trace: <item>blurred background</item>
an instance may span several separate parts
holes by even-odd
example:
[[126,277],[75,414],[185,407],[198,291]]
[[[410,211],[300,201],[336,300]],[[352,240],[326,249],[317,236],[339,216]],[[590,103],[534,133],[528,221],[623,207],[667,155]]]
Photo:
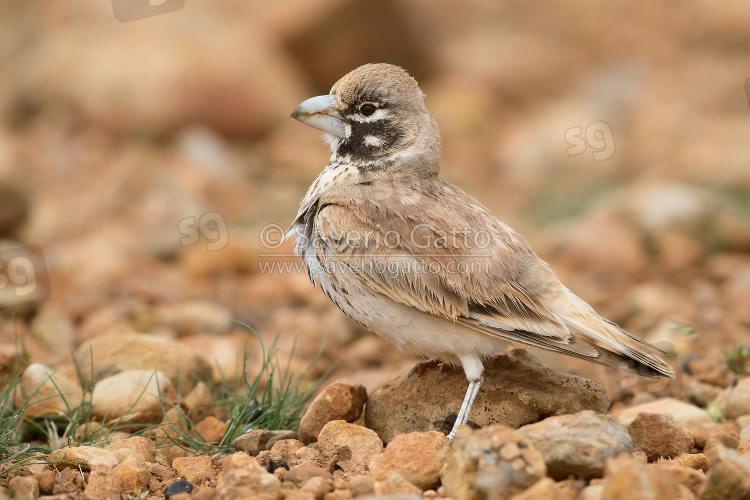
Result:
[[[442,176],[479,199],[502,220],[521,232],[568,286],[605,316],[652,341],[667,341],[682,361],[692,354],[713,357],[750,338],[750,98],[744,86],[750,75],[750,2],[684,3],[573,0],[552,4],[466,0],[291,0],[276,2],[239,0],[164,2],[158,7],[141,0],[100,0],[85,2],[4,2],[0,7],[0,267],[0,364],[11,364],[18,336],[29,359],[72,373],[71,350],[103,333],[142,332],[179,339],[217,362],[215,376],[236,374],[243,351],[258,352],[258,342],[235,319],[252,326],[268,344],[278,335],[280,351],[288,353],[297,337],[305,362],[326,342],[325,352],[309,376],[316,377],[338,359],[333,377],[349,376],[371,388],[412,366],[416,358],[365,332],[336,309],[296,268],[260,272],[265,262],[290,262],[291,244],[269,244],[269,227],[288,227],[305,192],[330,155],[318,132],[288,118],[291,111],[306,98],[326,93],[338,78],[365,62],[386,62],[404,66],[420,83],[443,137]],[[563,357],[536,352],[549,366],[602,379],[602,369]]]

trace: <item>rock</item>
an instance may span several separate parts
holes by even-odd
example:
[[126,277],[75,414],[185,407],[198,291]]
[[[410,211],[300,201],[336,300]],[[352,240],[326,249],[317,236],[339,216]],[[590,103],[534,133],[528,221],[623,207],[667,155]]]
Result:
[[16,386],[15,397],[15,407],[27,405],[24,415],[29,418],[48,416],[53,417],[67,414],[69,409],[79,406],[82,400],[82,390],[79,384],[40,364],[34,363],[27,367]]
[[127,370],[102,379],[94,387],[92,394],[92,413],[99,421],[105,418],[109,421],[128,415],[127,423],[136,423],[155,424],[163,421],[162,399],[168,401],[176,399],[176,392],[170,380],[164,373],[145,370]]
[[81,469],[87,471],[96,466],[103,466],[112,468],[118,465],[119,461],[113,452],[104,449],[90,446],[81,446],[77,447],[70,447],[58,449],[54,451],[49,455],[48,460],[56,469],[69,468]]
[[599,415],[590,410],[574,414],[550,417],[540,422],[522,427],[518,431],[530,444],[543,453],[550,477],[561,480],[571,475],[586,479],[601,477],[607,460],[621,453],[629,453],[633,451],[633,443],[626,429],[615,420],[607,415]]
[[119,478],[110,467],[99,465],[93,465],[83,495],[84,500],[119,499],[122,491],[121,483]]
[[640,413],[628,427],[628,431],[632,439],[634,451],[644,451],[650,461],[655,461],[661,457],[672,458],[684,453],[688,453],[694,445],[694,440],[688,433],[678,426],[670,419],[662,414],[648,413]]
[[[212,372],[211,363],[199,353],[179,342],[146,334],[127,333],[114,335],[102,335],[82,344],[74,353],[85,383],[93,372],[94,384],[105,378],[127,370],[147,370],[151,372],[155,370],[165,374],[179,390],[182,395],[188,394],[199,381],[211,380]],[[93,356],[93,370],[91,365]]]
[[275,492],[281,488],[279,480],[274,476],[266,471],[255,459],[244,453],[238,452],[226,457],[223,462],[217,485],[219,498],[227,500]]
[[193,484],[186,480],[178,480],[170,485],[165,492],[165,498],[169,499],[181,494],[189,494],[194,490]]
[[567,500],[569,497],[559,489],[555,481],[547,477],[542,479],[521,493],[514,495],[510,500]]
[[621,500],[644,499],[675,500],[689,500],[694,497],[688,492],[684,492],[677,481],[670,475],[659,470],[652,464],[644,464],[626,456],[622,456],[610,461],[607,465],[601,496],[602,500]]
[[254,457],[266,449],[265,447],[267,442],[273,435],[271,431],[260,429],[254,429],[248,433],[240,436],[234,439],[231,444],[232,448],[236,451],[243,451]]
[[310,493],[315,500],[322,500],[326,493],[331,492],[331,486],[327,480],[322,477],[318,476],[316,477],[312,477],[309,479],[302,485],[301,490],[305,492]]
[[703,423],[712,423],[711,417],[706,411],[691,404],[672,398],[666,398],[652,402],[624,409],[614,415],[621,424],[628,426],[633,422],[639,413],[658,413],[671,416],[676,424],[683,428],[687,428],[699,425]]
[[294,431],[286,430],[273,430],[275,431],[270,431],[271,435],[266,443],[266,450],[272,449],[276,442],[289,439],[294,440],[298,440],[298,433]]
[[201,484],[211,476],[213,472],[213,463],[211,457],[204,455],[197,455],[199,456],[178,457],[174,459],[172,466],[179,475],[183,477],[192,484]]
[[324,495],[324,500],[352,500],[353,496],[350,490],[335,490]]
[[507,499],[531,486],[536,482],[546,476],[547,470],[544,460],[544,455],[519,433],[505,426],[495,425],[471,432],[467,437],[456,438],[445,466],[441,472],[442,483],[445,490],[445,496],[459,500],[468,500],[476,498]]
[[687,396],[691,403],[699,407],[704,408],[710,403],[716,399],[721,392],[721,388],[714,385],[698,381],[693,381],[688,387]]
[[[485,363],[484,381],[470,414],[470,423],[483,427],[499,423],[515,428],[544,419],[549,416],[573,413],[589,409],[604,414],[610,405],[605,390],[599,383],[570,375],[558,373],[543,367],[539,361],[524,349],[514,349],[504,356],[499,356]],[[396,377],[369,395],[365,413],[366,426],[376,431],[387,444],[398,434],[436,430],[447,434],[451,430],[466,391],[467,383],[463,370],[439,368],[435,366],[417,371],[410,377],[406,374]]]
[[603,490],[604,486],[601,484],[597,484],[593,485],[590,485],[584,488],[581,493],[581,500],[604,500],[603,494]]
[[46,469],[37,473],[32,476],[39,482],[39,490],[41,494],[48,495],[52,494],[56,479],[55,471],[50,469]]
[[704,486],[699,496],[700,500],[720,500],[729,499],[746,500],[750,499],[750,459],[741,457],[737,452],[720,446],[716,448],[716,455],[711,461],[711,468]]
[[367,391],[361,384],[354,383],[343,378],[329,385],[314,399],[301,419],[299,432],[300,440],[306,444],[316,441],[319,433],[328,422],[335,420],[343,420],[350,423],[357,421],[361,415],[364,404],[367,400]]
[[143,316],[140,321],[136,321],[136,326],[143,331],[151,331],[160,327],[165,327],[174,332],[179,336],[189,336],[198,334],[219,335],[229,332],[232,326],[232,314],[226,307],[213,302],[200,300],[194,300],[170,304],[160,304]]
[[51,352],[70,352],[74,347],[74,325],[68,314],[66,314],[60,306],[51,302],[45,302],[35,316],[31,325],[31,329],[36,339],[40,340]]
[[741,430],[740,435],[738,441],[738,445],[745,445],[750,444],[750,427],[745,427],[745,428]]
[[394,475],[400,475],[405,479],[423,490],[434,489],[440,484],[440,472],[447,459],[450,449],[450,444],[445,435],[435,431],[423,433],[415,432],[396,436],[388,445],[382,458],[371,470],[371,475],[377,480],[383,480]]
[[371,476],[363,475],[355,475],[350,478],[349,485],[352,491],[354,497],[358,497],[368,495],[372,495],[374,492],[375,479]]
[[207,443],[219,443],[223,438],[227,424],[212,416],[208,416],[196,424],[195,429]]
[[13,499],[24,500],[38,500],[40,493],[40,486],[38,481],[32,477],[27,477],[17,476],[9,480],[8,484],[11,496]]
[[326,480],[333,481],[333,476],[327,469],[307,463],[303,463],[291,468],[289,472],[285,476],[285,482],[298,486],[301,486],[312,478],[316,477],[320,477]]
[[731,422],[725,422],[717,423],[711,422],[688,428],[687,431],[692,437],[697,448],[702,449],[706,451],[718,444],[731,448],[736,448],[739,443],[739,432],[736,425]]
[[746,414],[750,414],[750,377],[744,377],[739,379],[735,386],[731,386],[722,391],[715,400],[714,404],[719,407],[727,419],[734,419]]
[[362,473],[366,468],[367,461],[374,455],[382,453],[383,449],[383,443],[375,432],[367,428],[340,420],[336,420],[326,424],[318,435],[318,440],[315,446],[324,457],[331,459],[339,455],[341,448],[345,447],[350,450],[349,458],[344,460],[338,460],[338,464],[346,473]]
[[141,436],[134,436],[114,442],[104,448],[111,452],[117,457],[120,462],[123,462],[127,457],[131,456],[139,462],[155,462],[156,446],[154,441]]
[[142,462],[134,455],[129,455],[113,469],[115,475],[119,478],[122,490],[126,494],[133,496],[137,495],[139,491],[145,491],[149,489],[149,483],[151,479],[151,474],[146,468],[142,466]]
[[674,479],[691,491],[694,495],[698,495],[706,480],[706,476],[704,472],[680,465],[670,460],[656,462],[653,466],[659,471],[667,473]]
[[704,472],[708,472],[710,468],[709,465],[709,461],[707,456],[701,453],[693,454],[686,454],[688,453],[677,456],[672,461],[672,462],[682,466],[691,468],[697,470],[701,470]]
[[213,404],[214,398],[209,387],[201,381],[183,398],[182,402],[187,408],[187,414],[191,421],[195,422],[199,422],[204,418],[212,414],[213,408]]
[[374,493],[376,497],[392,497],[396,495],[400,496],[405,495],[422,495],[422,490],[401,477],[395,476],[395,477],[375,482],[373,488]]

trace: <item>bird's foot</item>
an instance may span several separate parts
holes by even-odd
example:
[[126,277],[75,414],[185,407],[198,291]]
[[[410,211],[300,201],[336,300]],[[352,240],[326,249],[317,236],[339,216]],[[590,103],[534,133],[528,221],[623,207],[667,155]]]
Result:
[[410,371],[407,378],[411,378],[413,375],[417,374],[421,375],[431,368],[437,366],[439,372],[443,372],[448,367],[445,363],[433,359],[429,359],[424,361],[418,362]]

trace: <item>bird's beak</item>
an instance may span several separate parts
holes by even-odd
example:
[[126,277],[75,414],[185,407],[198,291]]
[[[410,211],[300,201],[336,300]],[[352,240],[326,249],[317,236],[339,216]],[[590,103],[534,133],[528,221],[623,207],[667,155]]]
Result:
[[330,106],[336,97],[332,95],[323,95],[308,99],[303,102],[291,113],[291,117],[305,124],[322,131],[332,134],[341,138],[347,138],[350,133],[350,126],[344,122],[339,111]]

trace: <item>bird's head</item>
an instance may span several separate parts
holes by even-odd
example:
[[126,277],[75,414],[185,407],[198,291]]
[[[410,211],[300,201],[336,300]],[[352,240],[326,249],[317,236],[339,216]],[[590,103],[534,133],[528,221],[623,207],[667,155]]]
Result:
[[366,64],[350,72],[333,85],[329,95],[317,96],[302,102],[292,113],[291,117],[324,132],[335,159],[342,160],[362,168],[407,165],[437,170],[440,151],[440,139],[437,127],[424,104],[424,96],[417,83],[403,68],[388,64]]

